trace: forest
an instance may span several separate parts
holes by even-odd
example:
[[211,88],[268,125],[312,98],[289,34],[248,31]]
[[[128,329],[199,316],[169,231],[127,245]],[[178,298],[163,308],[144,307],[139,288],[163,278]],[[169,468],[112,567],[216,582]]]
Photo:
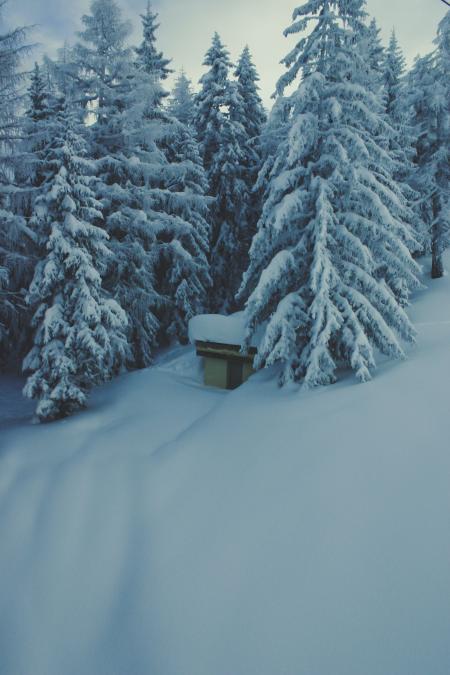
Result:
[[367,15],[365,0],[307,0],[295,9],[285,33],[290,44],[269,112],[263,105],[258,89],[259,74],[246,45],[236,64],[216,32],[203,61],[204,73],[197,87],[181,71],[171,92],[167,86],[172,61],[158,48],[159,17],[150,4],[143,8],[141,42],[130,43],[131,25],[117,0],[93,0],[72,43],[62,45],[56,58],[46,57],[28,73],[25,67],[33,51],[27,26],[7,27],[8,3],[3,0],[0,41],[0,366],[6,373],[26,373],[25,396],[34,400],[39,421],[57,420],[85,407],[91,389],[123,372],[149,367],[160,349],[187,340],[188,321],[200,313],[230,314],[245,308],[247,345],[260,325],[266,326],[255,362],[257,369],[277,365],[280,385],[297,382],[307,388],[334,383],[339,369],[351,369],[361,383],[370,380],[378,355],[404,359],[405,345],[417,336],[407,310],[422,285],[421,266],[431,260],[429,275],[434,280],[444,275],[443,255],[450,242],[450,11],[445,11],[437,30],[434,49],[407,68],[395,31],[384,46],[376,20]]

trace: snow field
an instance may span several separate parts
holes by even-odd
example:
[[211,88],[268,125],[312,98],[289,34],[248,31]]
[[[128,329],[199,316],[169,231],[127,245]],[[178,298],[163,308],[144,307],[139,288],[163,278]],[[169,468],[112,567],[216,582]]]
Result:
[[449,412],[450,332],[450,284],[447,276],[418,297],[411,313],[420,336],[407,361],[383,363],[370,384],[360,385],[345,374],[337,385],[309,392],[278,389],[270,371],[259,373],[234,393],[204,388],[192,347],[164,353],[155,367],[123,377],[95,392],[89,411],[52,425],[29,426],[20,420],[23,411],[13,410],[1,436],[0,471],[0,675],[148,675],[425,675],[447,675],[450,669],[450,491]]

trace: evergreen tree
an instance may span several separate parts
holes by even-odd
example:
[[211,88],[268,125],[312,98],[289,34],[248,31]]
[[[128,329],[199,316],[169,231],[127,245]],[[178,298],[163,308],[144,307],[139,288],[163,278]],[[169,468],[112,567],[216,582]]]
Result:
[[[410,187],[414,181],[414,167],[412,161],[414,150],[414,131],[412,126],[404,75],[405,71],[405,60],[394,31],[393,30],[385,55],[383,67],[383,84],[384,102],[387,121],[391,129],[386,145],[395,164],[392,176],[397,181],[407,203],[412,205],[416,203],[419,194]],[[414,232],[413,254],[423,252],[424,246],[423,234],[420,220],[411,209],[408,216]]]
[[203,65],[209,68],[207,72],[200,79],[201,88],[195,98],[196,109],[195,126],[203,163],[208,176],[220,146],[221,138],[221,131],[225,115],[224,111],[228,109],[230,102],[230,90],[229,73],[232,65],[229,57],[229,53],[221,42],[219,35],[215,33],[213,37],[212,44],[206,53]]
[[120,89],[130,70],[131,50],[125,43],[131,32],[131,23],[123,21],[121,11],[115,0],[92,0],[90,6],[90,14],[83,15],[82,20],[84,30],[78,33],[80,39],[72,50],[64,49],[55,72],[58,78],[70,77],[73,83],[73,88],[78,94],[79,102],[91,116],[91,122],[96,122],[95,133],[91,135],[93,143],[101,142],[100,128],[107,124],[111,115],[120,104]]
[[404,355],[398,336],[407,340],[414,339],[414,330],[399,302],[405,303],[409,289],[418,287],[417,268],[409,253],[410,231],[404,220],[404,200],[392,177],[393,164],[380,139],[391,132],[384,119],[383,108],[368,79],[366,56],[362,38],[365,34],[363,0],[309,0],[294,11],[292,24],[285,32],[286,36],[307,30],[284,61],[287,71],[276,86],[279,94],[298,77],[302,80],[291,98],[291,113],[288,137],[280,145],[270,176],[270,183],[259,226],[250,251],[251,262],[243,283],[252,292],[247,304],[248,340],[262,321],[269,320],[256,361],[258,367],[280,362],[282,366],[281,382],[304,379],[305,387],[334,382],[337,366],[351,366],[360,381],[368,380],[375,364],[374,349],[396,358]]
[[247,138],[255,145],[261,133],[262,128],[266,121],[266,114],[260,97],[258,91],[259,90],[258,83],[260,78],[252,61],[250,51],[247,45],[243,51],[240,57],[234,74],[236,78],[238,87],[237,88],[243,102],[242,111],[242,117],[238,120],[244,127]]
[[267,122],[262,130],[260,141],[263,163],[258,177],[256,189],[260,191],[262,195],[265,195],[269,184],[269,177],[277,160],[278,150],[282,142],[286,141],[291,120],[292,110],[292,102],[289,96],[278,95],[270,111]]
[[48,100],[49,96],[46,88],[46,84],[42,74],[41,69],[37,62],[35,62],[33,71],[30,77],[30,84],[28,90],[28,96],[30,104],[26,114],[30,121],[37,123],[46,118],[48,107]]
[[405,70],[405,61],[396,37],[395,31],[392,31],[388,47],[385,54],[384,75],[386,99],[386,110],[388,115],[392,118],[400,118],[402,110],[401,109],[402,78]]
[[20,187],[21,197],[21,211],[28,219],[31,215],[34,200],[41,185],[45,179],[45,170],[44,152],[51,138],[51,125],[50,121],[54,113],[51,106],[55,104],[55,100],[50,95],[47,89],[47,84],[39,66],[36,62],[31,76],[28,91],[28,106],[25,112],[22,122],[23,137],[19,147],[19,157],[15,160],[16,172],[16,183]]
[[[248,252],[252,238],[256,231],[256,225],[261,214],[261,192],[256,189],[257,177],[262,165],[261,133],[266,122],[266,116],[258,90],[259,77],[252,61],[248,46],[246,46],[241,55],[234,73],[237,81],[237,90],[243,105],[231,110],[235,120],[242,125],[244,132],[243,145],[242,149],[244,156],[242,165],[244,170],[244,179],[246,183],[249,195],[249,207],[247,231],[243,233],[245,246]],[[245,268],[249,260],[245,260]]]
[[[157,62],[152,72],[150,62],[145,65],[140,57],[134,62],[124,45],[127,31],[115,4],[109,0],[116,19],[116,33],[111,35],[105,67],[107,73],[117,73],[111,82],[101,78],[91,85],[91,90],[101,92],[102,105],[95,108],[96,119],[89,129],[99,177],[97,196],[101,200],[113,255],[105,283],[122,307],[126,308],[129,320],[129,340],[132,347],[130,367],[142,367],[150,364],[156,347],[174,337],[184,341],[187,336],[187,320],[202,307],[209,278],[207,270],[208,228],[206,223],[207,201],[204,195],[205,180],[198,156],[194,157],[191,145],[195,143],[187,128],[170,116],[161,104],[164,93],[160,80],[161,72]],[[105,49],[94,33],[84,32],[82,45],[75,48],[78,55],[99,53],[99,59]],[[97,5],[94,1],[90,23],[98,22]],[[84,73],[85,67],[80,59],[79,66]]]
[[[136,96],[139,86],[134,85],[130,109],[137,109],[135,130],[130,136],[134,141],[134,152],[140,159],[142,165],[148,163],[137,188],[141,193],[141,200],[147,207],[149,220],[153,221],[151,229],[156,233],[152,248],[154,287],[157,292],[157,301],[154,305],[157,324],[157,344],[167,344],[170,340],[187,341],[187,330],[189,319],[205,310],[206,291],[211,284],[208,268],[209,240],[210,235],[209,218],[209,199],[205,196],[208,187],[197,142],[190,127],[162,106],[162,98],[167,94],[160,84],[163,78],[159,60],[149,61],[143,69],[138,58],[139,75],[135,77],[141,84],[146,94]],[[141,108],[141,100],[148,100],[145,106]],[[134,120],[131,113],[128,120]]]
[[211,259],[211,275],[213,284],[210,296],[210,306],[213,311],[231,312],[237,308],[235,297],[246,265],[250,234],[249,222],[251,210],[249,189],[245,179],[246,145],[248,140],[242,121],[244,114],[244,102],[239,91],[239,84],[229,80],[229,73],[232,65],[227,51],[216,32],[211,46],[205,55],[204,65],[210,67],[200,80],[201,88],[196,97],[196,113],[195,124],[210,191],[215,200],[212,210]]
[[22,99],[20,87],[24,77],[20,70],[21,60],[28,50],[26,42],[27,28],[20,28],[10,31],[5,31],[3,23],[3,12],[6,2],[0,2],[0,240],[0,367],[14,367],[16,355],[22,349],[25,338],[26,316],[24,298],[24,289],[29,278],[31,263],[29,255],[34,236],[17,208],[17,189],[15,183],[15,155],[20,133],[20,120],[17,112]]
[[198,144],[191,129],[183,123],[173,118],[168,120],[168,129],[166,135],[168,139],[165,155],[170,167],[170,189],[165,207],[168,216],[166,229],[158,239],[159,260],[157,278],[158,290],[164,299],[164,310],[160,315],[162,342],[167,342],[167,338],[187,343],[188,337],[187,330],[189,321],[192,317],[205,311],[207,292],[211,286],[211,279],[209,271],[210,209],[211,200],[206,197],[208,185],[199,152]]
[[[72,51],[73,60],[65,70],[80,87],[80,98],[90,112],[92,124],[89,128],[91,152],[99,179],[96,185],[96,196],[101,202],[112,253],[105,280],[106,287],[128,314],[128,339],[132,349],[128,366],[148,365],[157,340],[158,324],[154,311],[160,302],[155,286],[155,257],[153,249],[155,234],[143,205],[143,194],[131,188],[136,184],[146,185],[141,172],[148,168],[132,155],[136,129],[141,129],[142,110],[129,110],[134,87],[139,90],[142,106],[151,106],[148,89],[143,90],[142,81],[146,74],[143,69],[137,70],[133,62],[132,51],[125,45],[131,30],[130,24],[123,20],[121,12],[115,0],[92,0],[89,14],[82,17],[85,30],[79,33],[80,39]],[[161,159],[155,151],[154,163],[161,171]],[[108,25],[108,31],[101,30],[104,25]]]
[[16,259],[16,273],[13,279],[15,292],[12,296],[17,303],[16,312],[11,315],[14,320],[10,326],[14,340],[7,355],[8,360],[13,362],[15,368],[19,369],[24,355],[29,348],[31,339],[30,316],[25,301],[25,294],[31,282],[37,253],[36,235],[31,222],[33,207],[46,174],[46,164],[44,156],[44,148],[51,138],[51,126],[48,121],[51,115],[49,99],[39,67],[36,63],[30,79],[28,94],[28,106],[21,121],[20,136],[9,159],[10,184],[4,188],[4,198],[7,194],[10,213],[5,219],[6,230],[14,233],[14,255]]
[[442,258],[443,252],[450,244],[450,124],[450,96],[448,83],[450,76],[449,64],[450,54],[450,13],[449,11],[439,25],[435,52],[417,60],[408,78],[409,100],[412,106],[413,120],[417,133],[414,161],[416,168],[412,186],[420,193],[419,211],[425,230],[425,249],[432,252],[432,278],[441,278],[444,272]]
[[52,139],[46,148],[47,166],[53,170],[47,174],[42,194],[36,199],[34,210],[34,222],[43,256],[37,265],[28,296],[28,302],[34,309],[34,345],[24,361],[24,370],[31,373],[23,392],[29,397],[38,400],[36,414],[41,421],[48,421],[66,416],[84,406],[89,388],[105,380],[123,364],[128,349],[125,337],[126,316],[115,301],[106,297],[101,287],[101,275],[105,271],[109,250],[106,245],[107,235],[97,224],[102,221],[101,206],[95,199],[93,190],[92,165],[86,158],[87,149],[71,102],[63,102],[52,123]]
[[367,49],[367,67],[369,79],[373,81],[373,89],[375,93],[383,87],[385,58],[385,51],[380,37],[381,31],[373,17],[370,22],[365,33],[362,37],[362,47]]
[[235,298],[248,262],[248,255],[251,233],[249,222],[251,209],[250,195],[245,179],[245,155],[244,151],[245,139],[241,125],[234,122],[224,114],[220,131],[220,145],[209,170],[210,193],[216,197],[212,209],[213,229],[211,245],[211,275],[212,279],[211,302],[211,310],[230,314],[240,308]]
[[0,55],[0,147],[3,154],[16,143],[20,123],[18,115],[18,110],[21,100],[20,87],[25,75],[19,70],[23,58],[28,52],[30,48],[26,41],[28,32],[27,27],[21,27],[5,32],[3,12],[8,0],[0,0]]
[[389,146],[398,163],[398,168],[396,175],[399,181],[405,180],[411,169],[412,145],[412,132],[409,126],[409,115],[404,77],[405,69],[405,61],[394,31],[393,31],[385,54],[383,78],[384,82],[384,93],[386,114],[390,125],[394,132],[390,138]]
[[140,46],[135,49],[137,56],[137,64],[157,80],[165,80],[173,71],[168,67],[172,60],[164,58],[163,53],[158,51],[156,47],[156,32],[160,25],[156,22],[159,14],[152,12],[151,3],[152,2],[148,1],[146,13],[141,15],[143,26],[143,40]]
[[436,106],[437,122],[436,126],[438,135],[433,170],[435,187],[432,197],[433,218],[432,237],[432,278],[438,278],[443,276],[442,252],[450,246],[450,84],[450,12],[449,10],[439,24],[435,41],[436,47],[435,53],[437,76]]
[[195,107],[194,96],[191,87],[191,82],[187,77],[183,69],[182,70],[174,85],[169,104],[169,108],[170,114],[184,124],[190,127],[193,125],[195,114]]

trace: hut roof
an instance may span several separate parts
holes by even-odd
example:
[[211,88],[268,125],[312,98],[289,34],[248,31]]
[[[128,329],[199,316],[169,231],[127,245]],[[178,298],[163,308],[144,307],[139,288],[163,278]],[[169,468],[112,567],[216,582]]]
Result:
[[[238,345],[242,345],[245,335],[245,312],[241,311],[228,316],[215,314],[209,314],[199,315],[192,318],[189,323],[189,338],[192,344],[197,341],[212,342],[221,344]],[[258,347],[261,340],[263,331],[260,328],[253,337],[250,343],[251,346]]]

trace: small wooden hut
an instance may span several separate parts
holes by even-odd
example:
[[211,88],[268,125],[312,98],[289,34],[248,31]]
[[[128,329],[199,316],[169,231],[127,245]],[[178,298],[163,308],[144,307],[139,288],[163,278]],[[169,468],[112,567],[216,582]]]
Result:
[[240,312],[229,316],[217,315],[200,315],[191,319],[189,326],[189,335],[191,343],[195,344],[197,355],[203,359],[205,385],[228,389],[235,389],[246,381],[254,372],[253,361],[257,351],[257,344],[254,340],[246,353],[241,352],[245,331],[244,313]]

